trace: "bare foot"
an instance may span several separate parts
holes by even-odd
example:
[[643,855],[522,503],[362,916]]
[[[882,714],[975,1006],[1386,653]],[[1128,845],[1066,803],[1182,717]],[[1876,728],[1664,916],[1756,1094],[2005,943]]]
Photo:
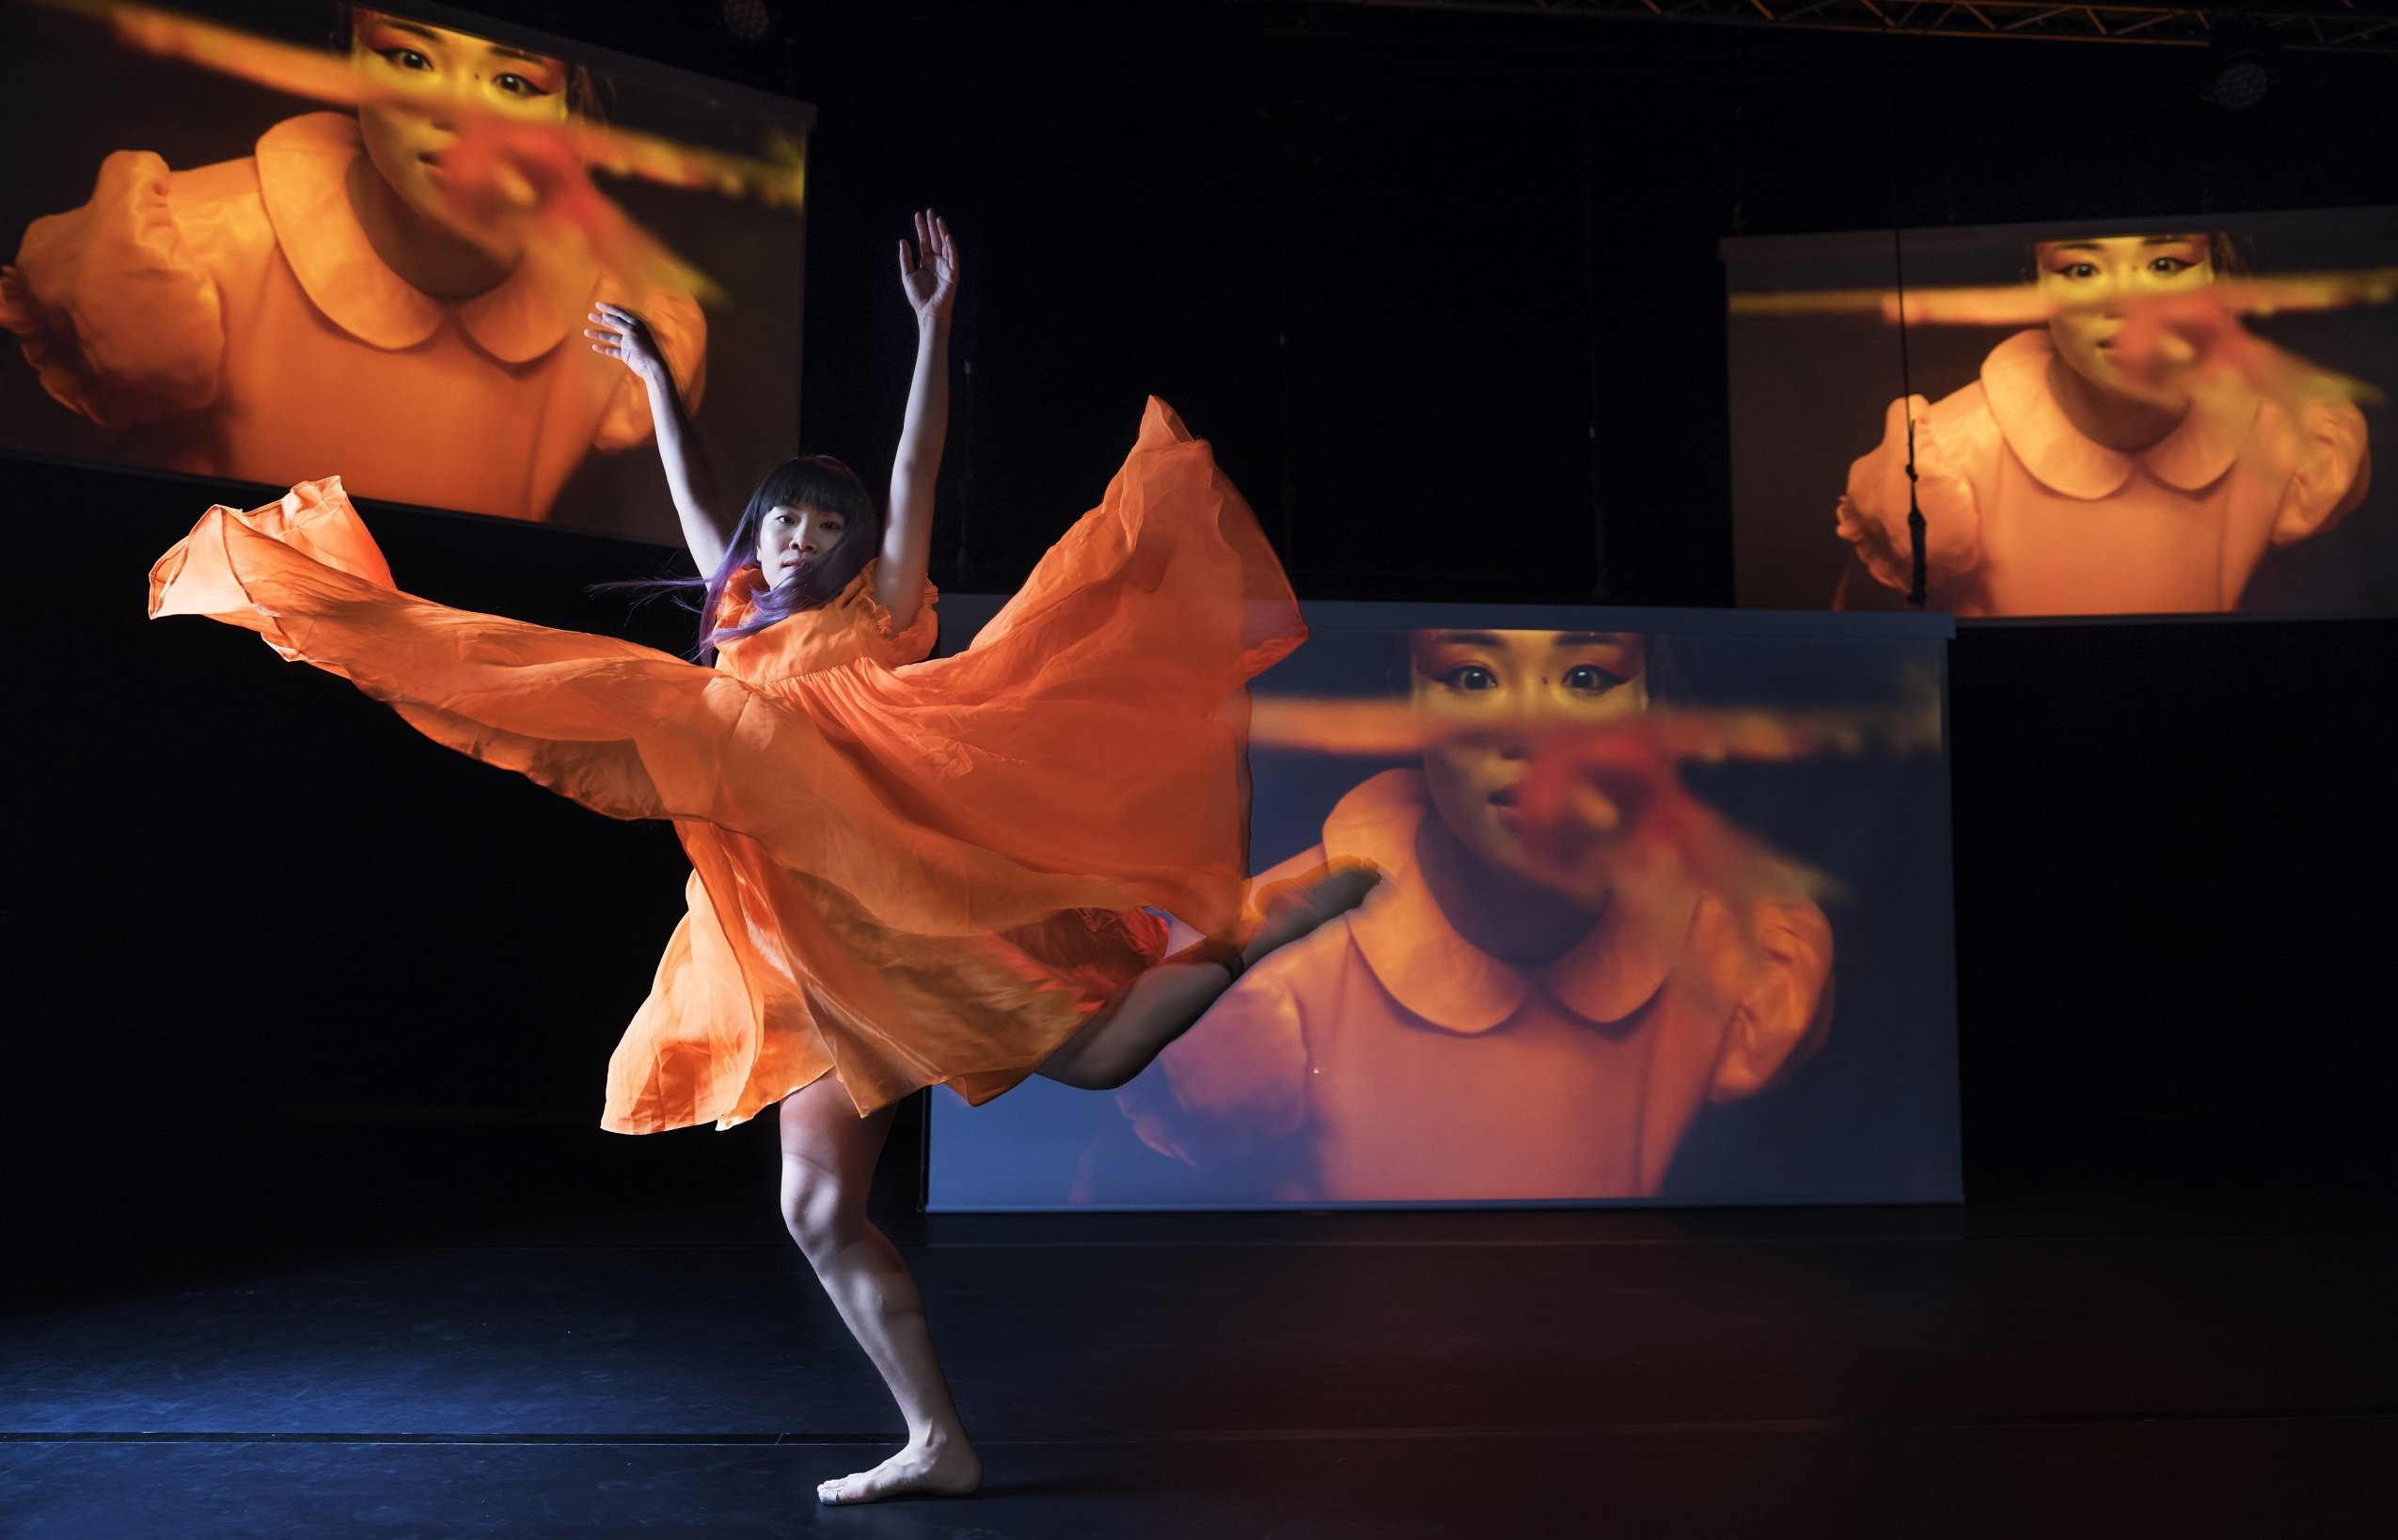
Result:
[[1245,966],[1253,966],[1275,950],[1299,939],[1362,903],[1381,880],[1381,872],[1370,862],[1344,857],[1302,877],[1274,883],[1259,890],[1254,898],[1260,919],[1241,949]]
[[935,1447],[910,1445],[871,1469],[821,1482],[817,1489],[820,1504],[853,1505],[903,1497],[967,1497],[976,1492],[983,1471],[978,1454],[964,1442],[950,1442]]

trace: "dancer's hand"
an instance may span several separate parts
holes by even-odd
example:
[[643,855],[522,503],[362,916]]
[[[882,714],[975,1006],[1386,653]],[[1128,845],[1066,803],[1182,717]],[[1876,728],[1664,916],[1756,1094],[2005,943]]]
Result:
[[904,238],[898,244],[899,271],[904,291],[920,322],[948,323],[954,299],[959,268],[954,244],[945,221],[929,209],[914,215],[916,240],[913,246]]
[[585,318],[592,323],[582,334],[592,340],[592,352],[620,360],[648,385],[655,387],[670,379],[670,369],[663,352],[648,323],[637,312],[607,302],[595,302],[592,311]]

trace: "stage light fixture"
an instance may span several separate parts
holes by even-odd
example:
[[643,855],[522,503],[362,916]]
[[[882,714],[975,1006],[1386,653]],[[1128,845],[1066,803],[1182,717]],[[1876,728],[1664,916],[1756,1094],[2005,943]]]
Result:
[[2281,80],[2276,39],[2256,25],[2228,24],[2217,28],[2205,55],[2203,97],[2227,112],[2242,112],[2256,107]]
[[2245,51],[2226,56],[2217,67],[2208,94],[2210,100],[2227,110],[2238,111],[2252,107],[2266,95],[2272,85],[2272,73],[2263,58],[2253,52]]
[[745,41],[758,41],[765,38],[773,27],[774,14],[765,0],[721,0],[720,22],[731,35]]

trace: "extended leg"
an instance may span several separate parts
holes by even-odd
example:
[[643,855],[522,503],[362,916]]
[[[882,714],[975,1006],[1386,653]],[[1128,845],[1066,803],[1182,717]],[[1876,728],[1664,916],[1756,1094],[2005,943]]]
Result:
[[[1172,955],[1134,979],[1037,1069],[1042,1076],[1082,1089],[1112,1090],[1128,1082],[1193,1024],[1231,984],[1234,972],[1203,946]],[[1258,895],[1260,920],[1238,950],[1244,968],[1362,903],[1380,875],[1366,866],[1341,866],[1307,879],[1275,885]]]
[[909,1439],[904,1450],[872,1469],[820,1484],[818,1496],[826,1503],[859,1503],[902,1495],[963,1496],[978,1486],[982,1469],[963,1429],[931,1342],[919,1291],[892,1244],[866,1218],[866,1193],[893,1114],[889,1107],[861,1120],[838,1080],[828,1075],[783,1100],[780,1119],[782,1156],[781,1204],[787,1227],[842,1316],[891,1390],[905,1417]]

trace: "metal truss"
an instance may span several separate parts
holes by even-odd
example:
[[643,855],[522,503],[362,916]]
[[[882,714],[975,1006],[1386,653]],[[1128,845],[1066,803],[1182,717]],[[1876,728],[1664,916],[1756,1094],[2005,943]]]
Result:
[[1638,20],[1810,30],[2195,47],[2230,41],[2278,49],[2398,55],[2398,0],[2329,0],[2307,8],[2122,3],[2059,4],[2052,0],[1316,0],[1319,3],[1366,8],[1595,19]]

